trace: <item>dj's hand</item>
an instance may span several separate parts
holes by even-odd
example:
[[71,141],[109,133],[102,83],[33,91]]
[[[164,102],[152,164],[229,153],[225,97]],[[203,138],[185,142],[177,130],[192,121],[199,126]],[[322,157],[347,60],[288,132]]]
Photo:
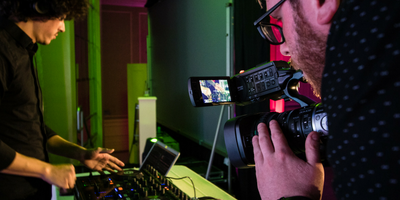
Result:
[[272,120],[269,124],[271,136],[266,125],[262,123],[258,125],[258,129],[259,135],[253,137],[254,156],[258,189],[263,200],[269,199],[274,200],[278,199],[282,197],[303,196],[316,200],[321,199],[324,181],[324,172],[323,167],[320,161],[319,150],[319,134],[316,132],[311,132],[306,139],[306,154],[307,162],[303,161],[294,154],[288,145],[287,141],[277,121]]
[[100,171],[106,170],[112,172],[115,170],[121,171],[123,170],[119,167],[124,167],[124,163],[115,157],[111,155],[110,154],[115,151],[113,150],[115,149],[111,149],[101,148],[99,147],[95,149],[89,149],[85,151],[85,155],[81,161],[85,166],[93,170]]
[[70,189],[74,188],[75,183],[76,179],[75,170],[74,166],[71,164],[62,164],[60,165],[49,165],[46,169],[44,174],[42,175],[42,179],[44,180],[50,184],[55,185],[61,188]]

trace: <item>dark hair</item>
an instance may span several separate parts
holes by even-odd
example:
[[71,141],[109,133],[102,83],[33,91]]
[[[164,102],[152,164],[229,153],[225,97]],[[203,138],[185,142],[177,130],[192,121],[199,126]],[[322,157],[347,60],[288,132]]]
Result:
[[88,9],[89,5],[88,0],[0,0],[0,16],[12,20],[16,22],[23,21],[27,21],[28,19],[45,21],[50,19],[59,18],[63,18],[66,20],[77,19],[81,18],[87,14]]

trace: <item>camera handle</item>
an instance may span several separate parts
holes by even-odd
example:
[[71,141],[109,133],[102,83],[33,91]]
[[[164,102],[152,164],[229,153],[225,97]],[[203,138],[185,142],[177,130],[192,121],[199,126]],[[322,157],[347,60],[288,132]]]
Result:
[[286,86],[284,87],[285,89],[283,90],[284,94],[282,97],[285,101],[289,101],[287,100],[291,99],[300,104],[301,107],[304,107],[309,106],[316,103],[316,102],[309,98],[305,96],[299,94],[299,93],[297,90],[297,86],[300,80],[301,81],[303,78],[303,73],[300,71],[298,71],[293,74],[293,75],[287,82]]

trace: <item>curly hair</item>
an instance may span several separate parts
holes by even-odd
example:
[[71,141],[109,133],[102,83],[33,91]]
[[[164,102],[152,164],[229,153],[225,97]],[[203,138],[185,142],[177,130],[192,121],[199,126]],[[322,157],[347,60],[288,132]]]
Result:
[[[51,19],[57,18],[61,18],[66,20],[77,19],[84,17],[87,13],[89,5],[88,0],[0,0],[0,16],[17,22],[21,21],[25,21],[25,23],[28,19],[35,20],[40,20],[45,21]],[[45,12],[39,12],[34,8],[40,6],[40,9]]]

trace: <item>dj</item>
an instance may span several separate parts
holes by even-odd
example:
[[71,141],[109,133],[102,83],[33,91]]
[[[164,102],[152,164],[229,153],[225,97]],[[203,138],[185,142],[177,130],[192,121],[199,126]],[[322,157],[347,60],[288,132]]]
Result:
[[51,184],[64,188],[73,188],[75,183],[75,173],[74,168],[71,164],[53,165],[48,163],[48,152],[78,160],[88,167],[94,170],[121,170],[120,166],[124,166],[123,162],[110,155],[114,150],[100,148],[94,149],[86,149],[63,139],[43,123],[43,116],[42,99],[36,70],[33,64],[33,58],[38,48],[37,43],[48,45],[61,32],[65,31],[64,21],[83,16],[87,12],[88,4],[86,0],[0,0],[0,161],[0,199],[51,199]]
[[[291,56],[294,68],[301,69],[317,95],[321,95],[322,103],[327,107],[329,135],[327,158],[334,171],[334,179],[333,186],[337,199],[399,199],[398,190],[400,186],[400,118],[400,70],[398,66],[400,62],[400,1],[384,0],[370,0],[366,1],[344,0],[266,0],[267,13],[258,25],[261,35],[272,44],[280,45],[282,54]],[[290,149],[277,121],[270,121],[269,128],[264,124],[258,125],[259,135],[253,138],[257,183],[262,199],[320,199],[323,191],[324,177],[324,170],[319,158],[319,135],[316,131],[309,134],[306,141],[306,150],[307,162],[297,158]],[[282,22],[282,27],[267,22],[270,16]]]

